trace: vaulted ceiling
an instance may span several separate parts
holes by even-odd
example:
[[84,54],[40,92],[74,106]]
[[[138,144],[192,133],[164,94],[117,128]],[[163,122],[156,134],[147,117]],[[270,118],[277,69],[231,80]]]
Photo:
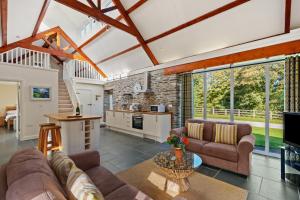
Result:
[[[105,23],[93,22],[93,18],[61,4],[59,0],[51,0],[49,6],[46,11],[38,31],[43,31],[58,26],[67,33],[82,51],[108,75],[119,74],[176,60],[208,52],[273,36],[286,33],[292,30],[300,28],[300,0],[252,0],[248,1],[242,0],[157,0],[120,0],[121,7],[125,7],[127,18],[121,20],[119,8],[104,14],[117,19],[125,25],[134,26],[141,37],[136,36],[114,27],[107,27]],[[9,44],[28,37],[32,35],[44,4],[46,0],[7,0],[7,43]],[[120,1],[102,0],[102,9],[112,7]],[[87,6],[98,5],[98,0],[79,0]],[[287,16],[289,1],[291,1],[290,18]],[[3,46],[2,35],[0,45]]]

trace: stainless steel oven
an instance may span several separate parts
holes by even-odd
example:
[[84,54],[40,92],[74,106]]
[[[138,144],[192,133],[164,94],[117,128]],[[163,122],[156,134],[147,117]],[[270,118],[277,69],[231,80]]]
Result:
[[141,115],[133,115],[132,118],[132,128],[139,129],[143,130],[141,129],[143,129],[143,116]]

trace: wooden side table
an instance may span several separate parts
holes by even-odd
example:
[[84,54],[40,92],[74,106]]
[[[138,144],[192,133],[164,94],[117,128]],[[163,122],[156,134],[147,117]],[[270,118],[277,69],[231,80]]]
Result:
[[4,127],[5,123],[5,118],[0,112],[0,127]]

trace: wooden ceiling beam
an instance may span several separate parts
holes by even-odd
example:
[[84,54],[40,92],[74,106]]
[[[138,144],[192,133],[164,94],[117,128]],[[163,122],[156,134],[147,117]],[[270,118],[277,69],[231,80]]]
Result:
[[97,0],[98,9],[101,10],[101,0]]
[[166,75],[190,72],[197,69],[204,69],[217,66],[242,62],[265,58],[275,56],[295,54],[300,52],[300,39],[295,41],[287,42],[268,46],[249,50],[222,56],[212,58],[198,61],[180,65],[175,66],[164,69],[164,74]]
[[112,59],[119,56],[120,55],[124,54],[135,49],[142,46],[140,45],[142,44],[138,44],[134,46],[129,49],[127,49],[118,53],[117,53],[102,60],[96,63],[96,64],[100,64]]
[[93,8],[98,8],[93,1],[94,0],[87,0],[88,4]]
[[7,44],[7,26],[8,10],[8,4],[7,0],[0,0],[1,19],[1,28],[2,34],[1,32],[2,36],[2,46],[8,45]]
[[35,36],[37,33],[44,18],[47,10],[50,4],[51,0],[44,0],[44,3],[41,10],[37,21],[35,25],[34,29],[32,33],[32,36]]
[[85,59],[86,63],[87,62],[94,67],[95,70],[99,73],[105,78],[107,78],[107,76],[93,61],[80,49],[78,47],[74,41],[73,43],[73,40],[61,29],[60,28],[59,33],[64,39],[75,49],[78,54],[80,54],[81,57]]
[[54,34],[60,29],[59,27],[56,27],[49,29],[45,31],[39,33],[34,36],[31,36],[29,37],[18,41],[7,45],[0,48],[0,53],[2,53],[6,51],[8,51],[14,48],[18,47],[19,44],[23,43],[30,44],[35,41],[39,40]]
[[104,8],[100,11],[103,13],[111,12],[112,11],[117,9],[117,7],[116,6],[112,6],[110,7]]
[[[200,16],[196,18],[178,26],[153,37],[149,39],[145,40],[146,44],[150,43],[167,36],[183,29],[188,27],[205,20],[224,12],[231,9],[250,1],[251,0],[237,0],[232,2],[214,10],[210,12]],[[101,63],[103,60],[108,61],[108,60],[116,57],[128,52],[130,50],[135,49],[133,45],[132,47],[129,48],[106,58],[96,63]],[[137,5],[141,6],[143,4],[139,5],[137,2],[136,6]],[[130,10],[129,8],[128,12]],[[113,56],[116,55],[118,56]]]
[[285,7],[285,28],[284,32],[287,33],[291,32],[290,31],[291,19],[291,14],[292,0],[286,0]]
[[[81,49],[86,46],[94,40],[103,34],[111,28],[111,26],[109,25],[105,25],[104,27],[100,29],[100,30],[87,40],[81,45],[80,44],[79,49]],[[131,7],[127,10],[128,15],[129,14],[134,11],[146,2],[148,1],[146,0],[140,0]],[[124,16],[120,15],[115,19],[119,21],[120,21],[120,20],[124,18],[122,17]],[[99,0],[100,2],[101,5],[101,1]]]
[[76,0],[54,0],[57,2],[75,10],[84,14],[88,16],[90,16],[98,20],[115,27],[128,33],[135,36],[135,32],[133,31],[131,27],[129,27],[122,23],[100,12],[99,11],[98,9],[94,8],[92,8]]
[[120,1],[121,0],[113,0],[113,1],[116,6],[118,10],[121,14],[129,26],[133,29],[137,39],[146,53],[150,59],[152,61],[153,65],[158,65],[159,63],[152,52],[148,45],[146,43],[142,36],[133,22],[127,13],[125,9]]

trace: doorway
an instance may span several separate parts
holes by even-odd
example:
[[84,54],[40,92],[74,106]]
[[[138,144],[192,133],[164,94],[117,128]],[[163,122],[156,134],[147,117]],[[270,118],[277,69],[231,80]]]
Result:
[[78,97],[80,101],[80,106],[81,114],[86,115],[91,115],[93,114],[92,109],[93,104],[92,103],[92,91],[87,89],[78,89],[77,92]]
[[9,134],[9,135],[14,137],[19,138],[20,128],[20,115],[20,103],[19,105],[20,99],[20,82],[12,81],[0,81],[0,137],[2,136],[6,137],[5,135]]

